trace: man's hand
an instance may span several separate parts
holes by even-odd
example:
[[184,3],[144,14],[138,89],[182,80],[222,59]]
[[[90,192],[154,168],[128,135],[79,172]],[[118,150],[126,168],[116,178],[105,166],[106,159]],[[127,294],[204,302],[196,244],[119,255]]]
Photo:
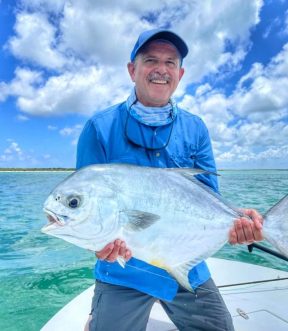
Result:
[[229,243],[233,245],[238,244],[247,244],[245,245],[251,244],[256,241],[260,241],[264,239],[262,231],[263,218],[256,210],[252,209],[244,209],[240,210],[252,220],[242,217],[238,219],[234,222],[234,226],[230,229],[229,234]]
[[119,239],[118,239],[113,242],[108,244],[100,251],[96,252],[96,257],[101,260],[105,260],[109,262],[115,262],[118,257],[118,256],[122,256],[127,262],[132,256],[131,250],[126,247],[126,243],[123,241]]

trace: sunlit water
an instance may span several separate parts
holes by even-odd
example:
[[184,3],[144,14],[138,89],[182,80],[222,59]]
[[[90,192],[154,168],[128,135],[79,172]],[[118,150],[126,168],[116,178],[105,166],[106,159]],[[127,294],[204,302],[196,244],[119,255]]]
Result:
[[[68,172],[0,172],[0,318],[0,331],[38,331],[57,311],[74,297],[93,283],[92,271],[95,260],[94,254],[85,251],[58,239],[46,236],[40,232],[40,228],[47,222],[42,210],[43,202],[53,187],[69,174]],[[288,170],[260,171],[223,171],[219,179],[222,195],[234,205],[238,207],[251,207],[259,209],[263,213],[281,198],[288,193]],[[265,253],[254,250],[253,254],[249,254],[246,247],[231,247],[227,245],[215,255],[228,259],[234,259],[251,262],[285,270],[288,270],[288,264]]]

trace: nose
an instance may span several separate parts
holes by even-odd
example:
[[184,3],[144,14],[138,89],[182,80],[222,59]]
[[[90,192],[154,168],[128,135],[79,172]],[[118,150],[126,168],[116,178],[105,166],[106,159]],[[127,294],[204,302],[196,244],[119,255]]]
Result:
[[167,71],[166,65],[164,61],[158,61],[156,70],[161,74],[166,73]]
[[153,72],[162,76],[167,73],[167,69],[164,63],[162,62],[160,63],[154,68]]

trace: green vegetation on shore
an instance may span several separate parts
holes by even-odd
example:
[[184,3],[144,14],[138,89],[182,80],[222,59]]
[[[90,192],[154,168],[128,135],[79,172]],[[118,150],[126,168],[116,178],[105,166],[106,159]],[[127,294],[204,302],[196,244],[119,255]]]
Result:
[[62,168],[58,167],[60,168],[0,168],[0,171],[22,171],[20,172],[25,171],[75,171],[75,168]]

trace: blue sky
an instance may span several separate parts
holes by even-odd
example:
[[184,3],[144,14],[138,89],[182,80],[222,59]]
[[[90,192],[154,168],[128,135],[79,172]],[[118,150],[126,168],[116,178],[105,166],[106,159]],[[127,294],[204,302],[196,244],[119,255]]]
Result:
[[0,167],[74,167],[77,139],[85,122],[94,113],[110,105],[126,99],[133,86],[126,70],[130,52],[140,32],[146,29],[162,26],[171,28],[186,40],[190,51],[184,62],[185,74],[174,96],[181,107],[203,118],[210,132],[218,168],[288,168],[288,1],[283,0],[263,1],[259,0],[179,1],[174,0],[146,2],[139,0],[107,1],[45,0],[1,1],[0,7]]

